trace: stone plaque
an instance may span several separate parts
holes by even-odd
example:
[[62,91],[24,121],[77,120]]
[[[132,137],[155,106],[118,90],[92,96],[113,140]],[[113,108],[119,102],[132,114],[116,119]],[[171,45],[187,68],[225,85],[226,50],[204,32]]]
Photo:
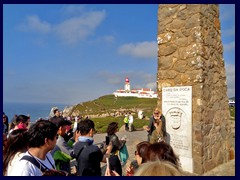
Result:
[[162,87],[162,112],[166,119],[166,130],[168,134],[168,141],[173,148],[175,153],[179,156],[182,168],[186,171],[193,172],[192,149],[192,86],[178,86],[174,87]]

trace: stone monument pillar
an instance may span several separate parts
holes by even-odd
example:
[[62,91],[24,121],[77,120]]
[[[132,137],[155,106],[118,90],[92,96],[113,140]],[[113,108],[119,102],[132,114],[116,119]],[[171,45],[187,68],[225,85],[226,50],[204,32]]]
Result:
[[[181,163],[184,170],[199,174],[202,174],[229,160],[229,145],[230,129],[228,122],[230,117],[228,103],[226,77],[223,56],[223,48],[221,38],[221,34],[219,16],[219,6],[215,4],[165,4],[159,5],[158,14],[158,66],[157,79],[158,101],[158,107],[163,110],[163,113],[166,117],[167,127],[172,128],[170,135],[170,143],[178,155],[182,151],[188,150],[187,157],[184,157],[184,153],[179,155],[183,158],[187,158],[188,164],[183,161]],[[172,118],[175,124],[169,125],[170,118]],[[191,141],[189,145],[184,145],[185,141],[187,137],[187,141]],[[185,118],[187,121],[182,121],[181,126],[179,118]],[[190,131],[185,131],[184,128],[191,127]],[[186,113],[184,109],[191,112],[190,114]],[[165,108],[171,106],[171,110]],[[179,128],[181,131],[180,135],[178,132]],[[175,135],[177,142],[173,139]],[[183,92],[184,89],[189,92]]]

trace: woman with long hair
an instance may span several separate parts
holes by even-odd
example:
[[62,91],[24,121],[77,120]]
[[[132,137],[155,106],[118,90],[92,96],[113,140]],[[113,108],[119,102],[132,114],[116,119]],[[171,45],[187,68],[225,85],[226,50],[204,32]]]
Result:
[[150,145],[148,148],[147,157],[147,161],[152,161],[161,160],[167,161],[173,164],[178,168],[180,168],[179,158],[178,157],[174,152],[173,148],[167,143],[163,141],[162,142],[158,142]]
[[13,130],[9,135],[8,139],[7,140],[7,144],[3,152],[3,175],[6,176],[10,173],[15,162],[19,161],[28,149],[28,133],[26,129],[16,129],[18,130]]
[[112,146],[112,150],[110,154],[109,162],[110,166],[110,169],[116,171],[121,177],[122,173],[122,168],[121,163],[118,156],[118,151],[125,145],[126,141],[124,140],[119,140],[118,136],[116,134],[118,131],[118,124],[117,122],[113,122],[109,124],[107,130],[107,135],[109,138],[109,142],[110,142]]
[[129,176],[133,176],[135,171],[137,170],[140,165],[146,162],[147,162],[147,154],[148,148],[150,144],[151,143],[147,141],[143,141],[143,142],[138,143],[136,146],[135,156],[137,164],[138,165],[134,165],[134,163],[135,161],[132,162],[129,167],[126,168],[126,175]]

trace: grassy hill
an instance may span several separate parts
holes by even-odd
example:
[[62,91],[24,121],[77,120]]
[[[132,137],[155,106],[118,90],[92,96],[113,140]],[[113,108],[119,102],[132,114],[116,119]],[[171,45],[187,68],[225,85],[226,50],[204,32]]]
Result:
[[95,117],[98,116],[100,117],[105,116],[114,116],[114,114],[120,114],[127,112],[137,113],[139,110],[143,110],[146,113],[152,113],[153,109],[156,107],[157,103],[157,98],[153,99],[147,98],[125,97],[117,97],[117,98],[113,95],[106,95],[92,101],[84,102],[73,107],[71,111],[69,112],[70,114],[86,116],[86,115]]
[[[156,107],[157,103],[157,98],[150,99],[150,98],[125,97],[117,97],[117,98],[113,95],[107,95],[99,98],[95,100],[81,103],[74,106],[69,109],[67,115],[72,115],[74,116],[79,115],[84,117],[89,116],[95,123],[97,132],[100,133],[106,132],[107,126],[110,123],[114,121],[119,123],[119,128],[124,125],[123,120],[125,112],[131,112],[134,118],[134,125],[136,129],[141,128],[145,125],[147,125],[150,117],[154,108]],[[143,110],[145,118],[143,120],[138,118],[137,114],[139,110]]]

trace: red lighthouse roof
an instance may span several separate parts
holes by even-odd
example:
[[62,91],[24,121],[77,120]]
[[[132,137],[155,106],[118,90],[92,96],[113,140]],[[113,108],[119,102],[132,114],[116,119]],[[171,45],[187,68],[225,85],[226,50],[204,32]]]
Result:
[[129,83],[129,79],[130,78],[126,77],[125,82]]

